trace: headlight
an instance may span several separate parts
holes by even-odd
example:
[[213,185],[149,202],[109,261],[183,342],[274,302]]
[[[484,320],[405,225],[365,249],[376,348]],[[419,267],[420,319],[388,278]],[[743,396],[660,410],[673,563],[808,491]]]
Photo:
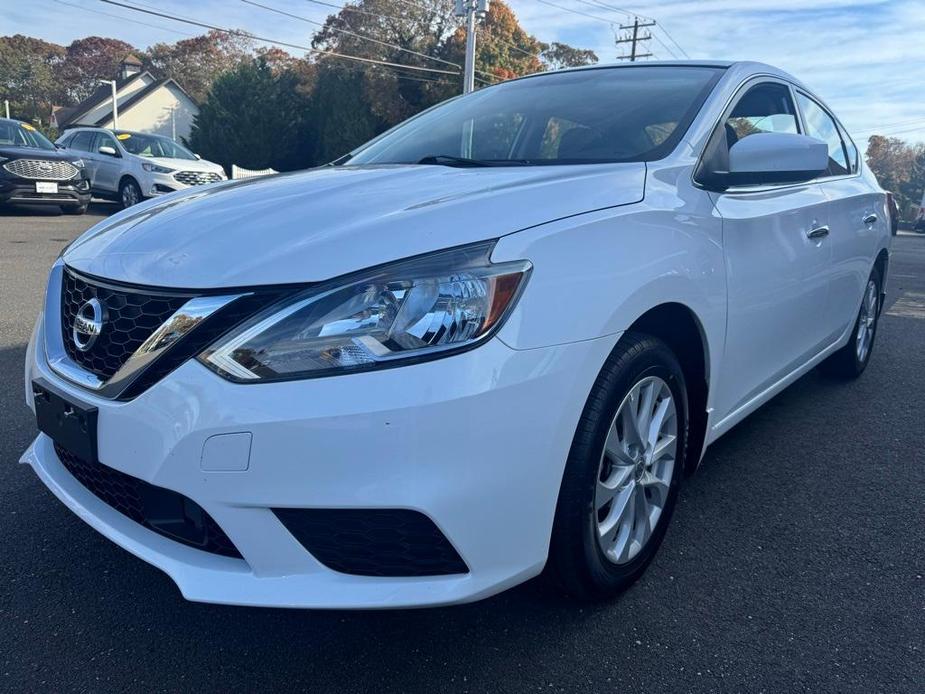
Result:
[[75,159],[77,160],[72,160],[70,163],[74,166],[79,169],[84,169],[85,167],[85,162],[81,159]]
[[142,164],[144,170],[150,172],[168,174],[166,173],[171,173],[175,170],[155,164],[147,162]]
[[274,305],[219,340],[199,356],[199,361],[231,381],[246,382],[299,379],[380,368],[443,356],[481,344],[497,330],[509,314],[523,288],[531,267],[528,260],[493,264],[489,260],[494,241],[445,251],[369,270],[298,293]]

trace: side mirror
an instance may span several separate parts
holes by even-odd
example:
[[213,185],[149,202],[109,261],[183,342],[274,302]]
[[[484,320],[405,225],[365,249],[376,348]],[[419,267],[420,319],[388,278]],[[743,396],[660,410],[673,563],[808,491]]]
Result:
[[720,176],[728,186],[741,186],[807,182],[827,171],[829,159],[827,143],[804,135],[784,133],[756,133],[737,141],[729,150],[729,171]]
[[201,160],[203,158],[197,153],[194,154],[194,155],[197,160]]
[[105,155],[114,157],[118,156],[117,152],[113,147],[104,145],[99,147],[98,152]]

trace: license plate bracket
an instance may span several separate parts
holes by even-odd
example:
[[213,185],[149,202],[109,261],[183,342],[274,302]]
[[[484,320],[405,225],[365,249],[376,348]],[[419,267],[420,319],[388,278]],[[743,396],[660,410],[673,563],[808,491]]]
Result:
[[98,409],[79,404],[50,388],[46,382],[38,379],[32,382],[32,391],[34,396],[36,419],[39,430],[50,437],[54,442],[67,449],[76,456],[89,462],[96,462],[98,453],[97,446],[97,427]]
[[58,194],[58,184],[53,182],[44,182],[40,181],[35,183],[36,193],[43,194]]

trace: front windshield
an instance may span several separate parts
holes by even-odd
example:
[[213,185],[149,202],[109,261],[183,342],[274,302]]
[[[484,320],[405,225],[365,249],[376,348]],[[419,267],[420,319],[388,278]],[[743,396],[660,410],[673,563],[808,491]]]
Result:
[[651,161],[665,156],[674,148],[723,71],[716,68],[688,66],[633,67],[592,69],[548,74],[504,83],[442,104],[400,125],[364,147],[343,163],[350,164],[375,164],[452,163],[452,158],[524,165],[595,163],[614,161]]
[[46,150],[56,150],[55,146],[43,135],[30,124],[13,121],[0,121],[0,147],[28,147]]
[[120,131],[115,131],[116,137],[128,152],[135,155],[152,158],[157,157],[192,160],[196,159],[194,154],[169,138],[162,136]]

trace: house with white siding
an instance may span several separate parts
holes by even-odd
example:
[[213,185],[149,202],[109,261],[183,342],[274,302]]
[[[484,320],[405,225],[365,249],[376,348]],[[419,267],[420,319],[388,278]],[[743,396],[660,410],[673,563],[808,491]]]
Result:
[[[119,77],[116,82],[116,94],[119,129],[163,135],[181,141],[189,137],[194,118],[198,111],[196,103],[174,79],[157,79],[150,72],[142,70],[142,62],[130,54],[121,64]],[[52,115],[52,124],[60,130],[76,126],[116,127],[113,121],[111,84],[101,84],[90,96],[75,107],[64,108],[56,107]]]

